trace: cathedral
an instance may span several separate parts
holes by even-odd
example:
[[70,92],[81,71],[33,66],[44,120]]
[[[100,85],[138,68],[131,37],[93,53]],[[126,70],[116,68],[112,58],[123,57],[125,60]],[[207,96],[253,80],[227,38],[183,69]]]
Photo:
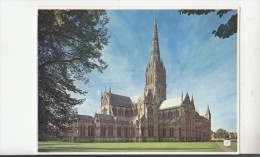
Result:
[[145,71],[145,81],[144,92],[141,94],[136,96],[130,97],[113,93],[110,87],[107,91],[101,92],[100,103],[100,113],[95,113],[94,117],[86,115],[78,115],[73,134],[73,140],[83,142],[127,142],[172,141],[211,141],[211,115],[209,107],[207,107],[205,115],[201,116],[195,109],[194,98],[187,93],[178,97],[170,99],[166,99],[166,70],[163,62],[160,56],[160,51],[156,17],[155,17],[154,22],[152,44],[150,58]]

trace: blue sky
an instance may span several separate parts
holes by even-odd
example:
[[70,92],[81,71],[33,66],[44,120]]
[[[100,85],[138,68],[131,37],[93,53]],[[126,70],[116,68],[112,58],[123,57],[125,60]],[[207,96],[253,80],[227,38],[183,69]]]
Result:
[[79,114],[85,114],[93,116],[95,112],[99,112],[100,100],[100,93],[111,86],[112,92],[121,95],[131,96],[143,93],[145,78],[145,69],[149,59],[151,47],[153,31],[154,15],[156,12],[161,57],[166,68],[167,82],[167,98],[179,97],[182,91],[194,96],[196,109],[201,115],[205,114],[208,104],[212,115],[212,130],[216,131],[219,127],[231,132],[237,131],[237,53],[237,34],[227,39],[220,39],[211,34],[219,25],[226,22],[235,11],[229,13],[220,18],[214,13],[202,16],[194,16],[181,15],[175,10],[108,10],[107,12],[110,19],[108,26],[108,31],[111,37],[110,43],[103,51],[103,58],[107,63],[109,67],[101,74],[95,71],[88,75],[90,82],[86,85],[80,82],[76,82],[80,88],[88,91],[85,103],[78,107]]

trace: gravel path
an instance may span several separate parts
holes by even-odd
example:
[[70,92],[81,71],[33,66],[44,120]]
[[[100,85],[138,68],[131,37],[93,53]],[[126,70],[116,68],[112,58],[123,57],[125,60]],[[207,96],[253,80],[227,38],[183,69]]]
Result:
[[234,150],[227,146],[224,146],[223,142],[216,142],[219,147],[225,152],[236,152]]

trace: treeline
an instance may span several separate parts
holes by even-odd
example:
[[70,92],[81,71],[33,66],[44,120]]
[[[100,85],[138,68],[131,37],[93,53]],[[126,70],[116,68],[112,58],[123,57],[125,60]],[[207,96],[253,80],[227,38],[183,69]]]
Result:
[[221,128],[219,128],[216,132],[212,132],[214,138],[223,138],[228,139],[226,138],[232,139],[236,139],[237,137],[237,133],[229,132]]

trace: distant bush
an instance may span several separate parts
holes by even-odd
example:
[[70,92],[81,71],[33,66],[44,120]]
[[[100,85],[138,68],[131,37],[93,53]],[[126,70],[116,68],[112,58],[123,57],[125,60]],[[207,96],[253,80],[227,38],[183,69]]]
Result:
[[229,133],[225,130],[220,128],[220,130],[219,128],[216,132],[216,138],[225,138],[223,139],[229,138]]

